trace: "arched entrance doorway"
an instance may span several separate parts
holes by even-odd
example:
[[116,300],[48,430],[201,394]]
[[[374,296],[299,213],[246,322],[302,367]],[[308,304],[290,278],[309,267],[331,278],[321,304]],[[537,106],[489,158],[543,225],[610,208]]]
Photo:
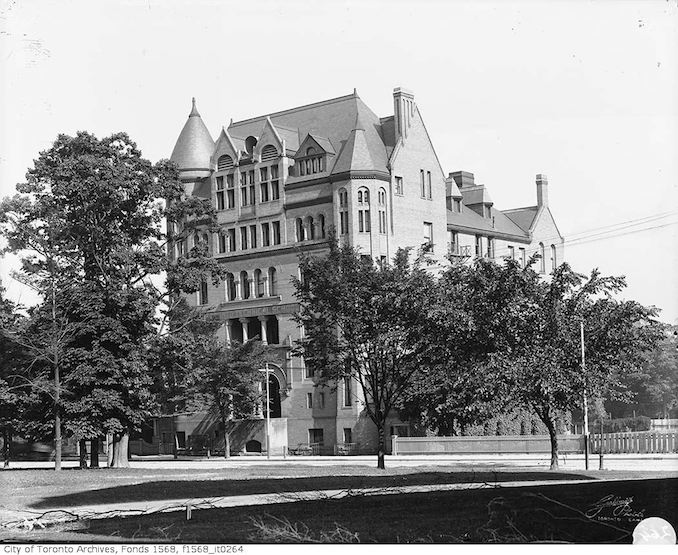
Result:
[[[270,418],[281,418],[282,414],[281,408],[280,387],[280,383],[275,374],[271,373],[269,376],[269,399],[268,399],[270,411]],[[266,416],[265,412],[263,416]]]

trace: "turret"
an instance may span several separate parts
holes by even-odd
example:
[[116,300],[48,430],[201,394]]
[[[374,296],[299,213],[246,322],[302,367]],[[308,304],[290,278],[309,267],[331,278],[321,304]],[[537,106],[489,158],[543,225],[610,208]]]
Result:
[[195,98],[192,98],[192,109],[175,145],[170,159],[179,166],[181,181],[186,183],[193,182],[209,176],[211,172],[211,164],[210,160],[214,150],[214,142],[197,109]]

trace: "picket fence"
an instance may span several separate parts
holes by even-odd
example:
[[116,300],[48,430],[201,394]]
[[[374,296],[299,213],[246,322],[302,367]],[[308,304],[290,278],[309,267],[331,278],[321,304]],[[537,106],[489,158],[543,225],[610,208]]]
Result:
[[[603,452],[612,454],[653,453],[661,454],[662,453],[678,453],[678,433],[674,432],[662,432],[645,431],[641,432],[630,432],[608,433],[602,435],[602,444]],[[594,453],[599,453],[601,446],[601,434],[590,434],[590,450]]]

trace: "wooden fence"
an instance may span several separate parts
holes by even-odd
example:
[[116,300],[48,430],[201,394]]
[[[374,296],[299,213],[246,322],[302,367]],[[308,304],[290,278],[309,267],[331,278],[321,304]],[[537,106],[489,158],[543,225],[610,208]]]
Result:
[[[524,436],[466,436],[444,437],[406,437],[392,436],[392,454],[397,455],[448,454],[537,454],[550,453],[550,440],[548,435],[529,435]],[[559,453],[584,453],[584,435],[559,435]]]
[[[674,432],[660,432],[644,431],[640,432],[609,433],[602,435],[602,442],[603,452],[612,454],[623,453],[678,453],[678,433]],[[599,453],[601,445],[601,438],[600,434],[590,434],[590,450],[594,453]]]

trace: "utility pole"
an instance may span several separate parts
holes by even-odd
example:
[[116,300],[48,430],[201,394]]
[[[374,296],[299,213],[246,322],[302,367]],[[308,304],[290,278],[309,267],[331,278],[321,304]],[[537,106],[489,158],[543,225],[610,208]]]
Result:
[[584,325],[583,320],[580,323],[581,354],[581,364],[584,381],[583,398],[583,408],[584,430],[584,443],[585,465],[585,469],[589,470],[589,444],[588,446],[589,438],[588,415],[587,401],[586,382],[585,353],[584,338]]

